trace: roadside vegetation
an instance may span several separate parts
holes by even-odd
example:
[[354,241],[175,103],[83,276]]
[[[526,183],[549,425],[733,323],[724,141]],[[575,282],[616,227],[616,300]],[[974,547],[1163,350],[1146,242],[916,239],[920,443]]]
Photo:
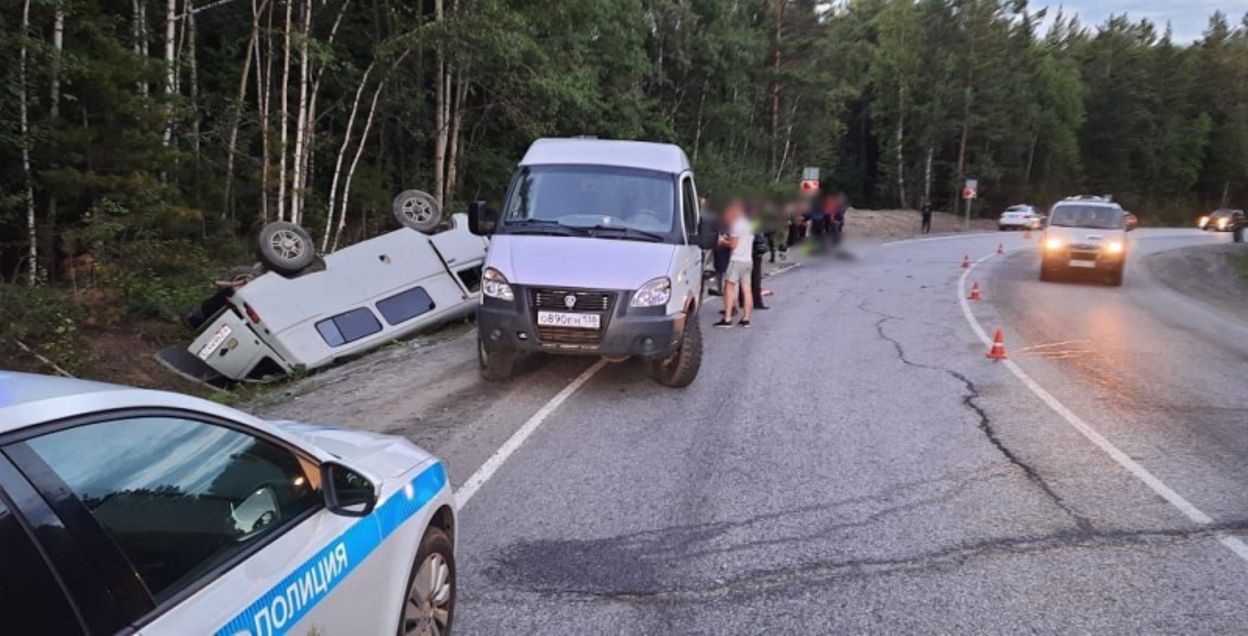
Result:
[[712,195],[791,192],[804,166],[816,165],[860,207],[913,208],[928,196],[939,208],[958,213],[956,193],[965,177],[978,177],[984,198],[975,211],[987,215],[1020,200],[1044,203],[1069,192],[1111,193],[1147,223],[1187,223],[1199,211],[1248,195],[1248,27],[1216,13],[1200,43],[1175,43],[1162,25],[1119,17],[1091,27],[1066,16],[1046,16],[1014,0],[578,0],[13,0],[0,11],[0,325],[0,367],[47,368],[20,348],[17,341],[72,372],[151,385],[150,350],[188,337],[179,321],[226,267],[251,261],[251,240],[263,222],[298,221],[327,251],[390,228],[390,197],[407,187],[428,190],[452,212],[479,198],[498,204],[515,161],[535,136],[583,134],[681,143],[696,164],[700,188]]

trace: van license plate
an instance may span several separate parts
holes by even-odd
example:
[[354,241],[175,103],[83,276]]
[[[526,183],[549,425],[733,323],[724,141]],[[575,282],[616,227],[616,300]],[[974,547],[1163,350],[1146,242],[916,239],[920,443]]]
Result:
[[231,335],[232,331],[229,325],[222,325],[221,327],[200,350],[197,355],[200,359],[206,361],[226,340]]
[[1071,267],[1088,268],[1096,268],[1096,261],[1073,260],[1069,262]]
[[560,327],[584,329],[600,329],[601,315],[592,313],[577,313],[538,311],[537,322],[538,326]]

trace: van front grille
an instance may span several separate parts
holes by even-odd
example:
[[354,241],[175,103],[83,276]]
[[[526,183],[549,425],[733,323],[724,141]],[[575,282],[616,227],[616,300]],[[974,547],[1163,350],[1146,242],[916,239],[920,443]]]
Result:
[[[607,312],[611,304],[611,293],[596,291],[576,291],[544,289],[532,290],[533,305],[537,309],[559,311],[590,312]],[[572,296],[576,301],[570,308],[567,302],[567,296]]]

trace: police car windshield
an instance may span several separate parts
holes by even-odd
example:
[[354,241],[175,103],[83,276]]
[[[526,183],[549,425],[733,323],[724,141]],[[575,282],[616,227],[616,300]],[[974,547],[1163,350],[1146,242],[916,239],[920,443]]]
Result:
[[1054,208],[1049,221],[1049,226],[1100,229],[1125,229],[1125,214],[1120,208],[1105,206],[1075,205],[1062,205]]
[[677,232],[675,181],[670,174],[636,169],[598,166],[531,166],[522,169],[512,187],[502,220],[501,231],[516,231],[527,226],[531,229],[555,225],[567,228],[585,229],[588,234],[610,238],[622,238],[619,232],[598,232],[594,230],[633,230],[647,234],[667,236]]

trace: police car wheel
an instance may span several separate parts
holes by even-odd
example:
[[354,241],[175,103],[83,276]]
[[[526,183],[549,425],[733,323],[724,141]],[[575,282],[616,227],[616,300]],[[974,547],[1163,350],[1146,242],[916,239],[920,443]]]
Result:
[[399,636],[444,636],[450,633],[453,625],[456,584],[455,564],[452,545],[447,535],[440,528],[430,527],[423,537],[408,585],[398,631]]

